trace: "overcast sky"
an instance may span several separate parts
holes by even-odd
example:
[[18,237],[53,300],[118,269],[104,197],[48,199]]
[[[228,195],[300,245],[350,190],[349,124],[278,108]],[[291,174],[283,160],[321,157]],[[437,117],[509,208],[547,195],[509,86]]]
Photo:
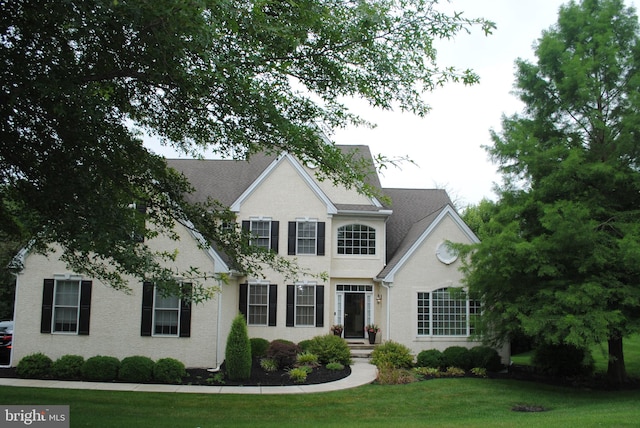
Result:
[[[477,203],[484,197],[495,199],[492,186],[501,179],[481,146],[491,144],[489,129],[500,130],[500,121],[503,114],[510,115],[523,109],[521,103],[511,94],[514,78],[514,61],[518,58],[534,60],[532,46],[544,30],[557,22],[558,8],[567,1],[557,0],[453,0],[447,7],[463,12],[468,18],[483,17],[496,22],[497,28],[492,35],[486,36],[478,28],[470,34],[461,33],[453,41],[438,43],[438,65],[443,66],[454,66],[461,69],[471,68],[480,76],[481,82],[473,86],[450,84],[424,96],[433,109],[428,116],[421,119],[409,114],[376,111],[354,102],[353,110],[379,125],[374,129],[360,128],[336,131],[332,138],[338,144],[368,144],[373,153],[393,158],[408,156],[418,165],[406,164],[400,169],[393,168],[383,171],[381,179],[384,188],[445,188],[459,207]],[[153,149],[169,157],[177,157],[169,148],[159,149],[154,145]],[[635,1],[626,0],[626,5],[634,5]]]

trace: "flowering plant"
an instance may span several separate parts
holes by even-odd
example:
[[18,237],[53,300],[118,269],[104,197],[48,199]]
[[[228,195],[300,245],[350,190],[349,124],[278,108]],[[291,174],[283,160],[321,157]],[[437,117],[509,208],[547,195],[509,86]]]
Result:
[[336,335],[340,335],[341,334],[343,330],[343,326],[339,324],[331,326],[330,330]]
[[370,324],[365,327],[367,332],[376,333],[380,331],[380,329],[377,325],[373,324]]

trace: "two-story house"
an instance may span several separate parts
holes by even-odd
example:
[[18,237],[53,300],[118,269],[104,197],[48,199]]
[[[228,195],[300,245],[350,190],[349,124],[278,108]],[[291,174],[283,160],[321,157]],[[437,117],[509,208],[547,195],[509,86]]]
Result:
[[[477,238],[459,217],[445,191],[418,189],[382,189],[390,204],[315,178],[313,165],[305,165],[288,153],[277,156],[254,156],[247,162],[228,160],[169,160],[168,165],[184,173],[196,190],[191,196],[195,200],[215,199],[234,210],[238,222],[255,237],[252,243],[296,259],[302,271],[295,281],[267,268],[259,279],[231,271],[213,247],[200,246],[198,233],[178,225],[179,242],[159,236],[148,243],[156,248],[177,249],[176,266],[197,265],[205,272],[226,273],[229,279],[213,299],[194,306],[156,293],[152,284],[131,284],[132,293],[128,295],[70,271],[54,255],[25,254],[24,269],[17,278],[13,365],[25,355],[40,351],[55,359],[65,354],[93,355],[175,357],[190,367],[216,367],[223,362],[226,339],[232,319],[240,312],[246,316],[250,337],[298,341],[329,333],[331,325],[343,324],[345,339],[356,341],[366,339],[365,325],[377,324],[381,329],[376,341],[393,340],[407,345],[415,354],[425,349],[443,349],[451,345],[474,346],[468,339],[473,329],[471,320],[480,306],[460,293],[449,293],[447,288],[460,286],[461,275],[456,254],[450,251],[445,242],[477,242]],[[372,158],[367,146],[342,146],[343,150],[359,150],[361,155]],[[380,187],[377,175],[370,184]]]

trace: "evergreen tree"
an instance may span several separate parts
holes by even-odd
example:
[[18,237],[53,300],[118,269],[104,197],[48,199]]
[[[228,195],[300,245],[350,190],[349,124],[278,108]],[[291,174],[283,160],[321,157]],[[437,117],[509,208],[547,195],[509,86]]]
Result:
[[249,337],[245,318],[241,313],[234,318],[229,335],[227,339],[225,354],[225,362],[226,372],[230,379],[235,380],[243,380],[248,379],[251,375],[252,362],[251,349],[251,345]]
[[608,343],[609,377],[614,383],[626,380],[622,338],[640,331],[640,167],[638,156],[640,147],[640,54],[638,19],[633,8],[626,8],[621,0],[584,0],[579,3],[571,2],[560,8],[557,24],[544,31],[535,48],[537,63],[517,60],[516,91],[525,106],[524,112],[503,119],[501,133],[493,132],[493,145],[487,149],[499,166],[504,178],[495,211],[483,229],[483,240],[469,255],[465,278],[472,292],[483,300],[484,320],[492,334],[488,339],[494,342],[504,341],[520,331],[541,343],[572,345],[582,349],[597,343]]

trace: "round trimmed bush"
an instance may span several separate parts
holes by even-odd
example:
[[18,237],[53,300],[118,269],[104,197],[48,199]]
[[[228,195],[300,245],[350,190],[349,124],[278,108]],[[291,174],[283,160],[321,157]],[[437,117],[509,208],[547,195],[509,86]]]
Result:
[[19,362],[16,369],[18,376],[22,378],[41,379],[49,377],[52,364],[52,360],[47,356],[41,353],[33,353],[35,354],[28,355],[22,358]]
[[313,337],[306,350],[318,356],[319,363],[326,364],[333,362],[336,362],[345,365],[351,364],[351,353],[346,340],[339,336],[332,334],[330,334]]
[[532,362],[534,366],[543,372],[553,376],[566,376],[589,375],[593,373],[594,369],[594,361],[589,351],[572,345],[560,344],[555,345],[549,344],[543,344],[536,347],[532,358]]
[[120,362],[117,358],[109,356],[94,356],[87,359],[83,365],[81,370],[83,378],[90,381],[96,381],[109,382],[117,379]]
[[65,355],[54,361],[51,367],[51,373],[54,378],[66,380],[74,380],[81,379],[82,375],[82,367],[85,361],[83,356],[76,355]]
[[470,370],[472,367],[471,362],[471,355],[469,349],[465,347],[459,346],[452,346],[445,349],[442,354],[443,358],[443,367],[447,368],[450,367],[454,367],[459,368],[465,370]]
[[260,358],[266,356],[266,351],[269,345],[269,341],[263,338],[251,338],[250,341],[251,350],[251,354],[252,358]]
[[182,378],[187,374],[184,364],[180,361],[172,358],[162,358],[156,362],[153,368],[153,378],[160,383],[173,384],[179,384],[182,382]]
[[470,349],[471,368],[483,368],[489,371],[494,372],[504,369],[499,355],[496,349],[486,346],[477,346]]
[[417,357],[416,364],[419,367],[426,367],[439,369],[443,367],[443,359],[442,352],[437,349],[431,349],[427,350],[424,350],[419,353]]
[[376,347],[371,356],[371,363],[377,366],[378,368],[385,367],[393,369],[396,368],[410,368],[413,364],[413,358],[408,347],[399,343],[392,341],[388,341],[383,344]]
[[308,340],[303,340],[299,342],[298,341],[298,345],[303,352],[305,351],[309,351],[309,347],[312,341],[311,339],[306,339]]
[[280,369],[293,368],[296,362],[297,356],[301,351],[300,347],[296,344],[292,342],[278,339],[271,342],[266,352],[266,357],[276,361],[277,365]]
[[124,358],[121,362],[118,374],[118,379],[126,382],[143,383],[151,381],[153,377],[154,361],[150,358],[143,356],[132,356]]

